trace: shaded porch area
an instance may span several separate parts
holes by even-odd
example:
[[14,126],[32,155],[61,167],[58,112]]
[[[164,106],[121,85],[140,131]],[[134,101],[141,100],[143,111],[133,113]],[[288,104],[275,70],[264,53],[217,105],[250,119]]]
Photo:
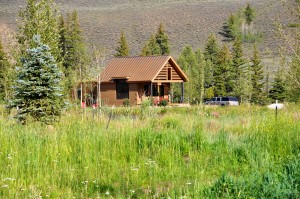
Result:
[[[147,100],[151,100],[152,101],[154,105],[158,105],[164,100],[168,102],[169,104],[174,103],[174,93],[171,87],[171,83],[167,82],[148,82],[150,83],[138,84],[138,90],[136,96],[136,105],[140,105],[143,101]],[[178,103],[182,103],[184,98],[184,84],[182,81],[181,86],[181,97]]]

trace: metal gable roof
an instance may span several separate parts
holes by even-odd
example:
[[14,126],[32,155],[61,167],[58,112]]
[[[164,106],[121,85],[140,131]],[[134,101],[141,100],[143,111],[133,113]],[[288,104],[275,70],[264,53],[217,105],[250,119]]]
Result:
[[110,82],[114,79],[127,79],[128,82],[137,82],[141,81],[146,82],[152,82],[160,71],[165,65],[168,61],[176,68],[180,71],[180,75],[183,81],[187,81],[187,77],[185,75],[176,63],[171,56],[138,56],[136,57],[121,57],[112,59],[112,60],[101,74],[101,82]]

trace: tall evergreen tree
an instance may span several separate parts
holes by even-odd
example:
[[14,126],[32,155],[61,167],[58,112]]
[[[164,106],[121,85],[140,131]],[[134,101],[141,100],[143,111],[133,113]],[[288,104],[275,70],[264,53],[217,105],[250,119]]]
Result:
[[231,73],[232,69],[232,57],[229,49],[227,45],[224,45],[220,52],[219,51],[218,59],[218,63],[214,71],[214,78],[215,84],[214,82],[215,95],[218,96],[224,96],[229,94],[233,89],[231,84],[230,83]]
[[58,20],[59,20],[58,24],[59,36],[59,42],[58,44],[60,49],[61,55],[61,57],[62,61],[63,61],[67,54],[67,45],[66,41],[67,33],[66,25],[63,15],[60,15]]
[[218,56],[220,49],[220,48],[215,35],[213,33],[211,34],[210,34],[207,40],[205,47],[204,55],[206,60],[207,60],[211,61],[213,65],[216,65],[218,61]]
[[[232,51],[232,75],[230,79],[230,83],[233,89],[234,90],[238,89],[234,87],[240,87],[240,84],[237,84],[239,77],[240,79],[240,75],[243,71],[241,70],[243,70],[242,66],[246,63],[246,61],[243,54],[243,48],[241,39],[237,38],[234,41]],[[237,94],[233,93],[231,94],[235,95]]]
[[141,54],[142,56],[161,55],[167,55],[170,53],[169,40],[167,35],[165,32],[163,24],[161,23],[156,34],[151,35],[151,36],[144,46]]
[[286,87],[285,89],[286,84],[284,80],[282,71],[280,70],[278,70],[276,75],[272,84],[272,87],[269,92],[269,97],[274,100],[278,100],[282,102],[283,101],[287,98]]
[[216,68],[218,64],[218,57],[220,49],[220,48],[215,35],[213,33],[211,34],[210,34],[207,40],[205,47],[204,56],[207,64],[205,73],[206,77],[208,77],[205,82],[206,86],[208,92],[206,92],[206,97],[209,98],[213,95],[214,91],[213,87],[215,79],[215,75],[214,73]]
[[257,47],[254,44],[254,47],[253,56],[251,60],[252,62],[251,70],[252,69],[252,90],[252,97],[251,101],[254,103],[259,104],[263,104],[265,99],[265,97],[263,94],[264,83],[263,66],[261,63],[261,61]]
[[155,36],[157,44],[158,44],[161,50],[161,55],[169,55],[170,53],[169,41],[168,36],[165,31],[165,29],[162,23],[160,23],[157,33]]
[[116,57],[120,57],[129,56],[130,52],[128,44],[126,38],[124,30],[122,30],[120,38],[119,45],[116,50],[117,52],[113,55]]
[[2,44],[2,42],[0,39],[0,101],[3,100],[8,100],[10,93],[11,89],[11,85],[10,76],[11,76],[10,65],[9,61],[7,59],[6,53],[4,52]]
[[[83,37],[78,15],[76,9],[71,13],[67,13],[67,19],[65,25],[66,34],[64,42],[61,46],[65,46],[65,55],[63,63],[63,67],[65,76],[65,93],[69,93],[72,88],[75,89],[78,81],[82,81],[83,77],[86,72],[86,69],[88,61],[87,50],[85,42]],[[73,97],[76,97],[76,92],[74,89]]]
[[147,42],[143,48],[142,51],[141,55],[143,56],[160,55],[162,54],[160,53],[162,53],[159,45],[156,40],[155,35],[151,35],[150,39]]
[[17,37],[20,44],[21,52],[22,56],[25,52],[27,48],[35,47],[36,43],[32,41],[33,36],[37,34],[41,35],[42,42],[46,44],[51,48],[51,52],[55,59],[56,60],[60,60],[59,37],[58,24],[58,20],[57,7],[54,0],[26,0],[26,5],[24,9],[20,10],[19,15],[21,19],[18,25],[18,33]]
[[51,55],[49,47],[41,42],[39,36],[34,36],[32,43],[37,47],[35,47],[27,50],[26,54],[21,61],[23,66],[18,68],[17,73],[17,80],[14,87],[14,99],[10,103],[10,108],[16,107],[18,110],[16,117],[20,123],[26,123],[27,119],[31,118],[35,121],[40,121],[49,124],[53,123],[60,117],[62,109],[61,96],[62,96],[61,92],[62,90],[59,84],[62,74],[59,69],[53,56]]
[[249,3],[247,3],[247,5],[244,11],[244,12],[246,23],[249,27],[253,21],[255,17],[255,10],[251,7]]

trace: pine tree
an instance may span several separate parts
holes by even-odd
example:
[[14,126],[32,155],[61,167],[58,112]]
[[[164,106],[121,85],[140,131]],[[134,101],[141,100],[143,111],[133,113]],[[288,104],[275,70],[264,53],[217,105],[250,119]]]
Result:
[[157,44],[158,44],[161,50],[161,55],[169,55],[170,53],[169,40],[167,34],[166,35],[164,27],[162,23],[160,23],[157,33],[155,36]]
[[21,61],[23,65],[17,69],[17,80],[14,87],[13,99],[10,103],[9,107],[12,108],[14,107],[18,109],[16,117],[19,122],[25,124],[28,119],[31,118],[35,121],[40,121],[49,124],[53,123],[60,117],[62,109],[61,97],[62,97],[61,91],[62,90],[59,84],[61,79],[62,74],[59,69],[53,56],[51,55],[49,47],[40,41],[40,36],[34,36],[32,43],[37,47],[35,47],[27,50],[25,55]]
[[[65,25],[66,34],[65,39],[65,44],[60,44],[65,47],[65,55],[64,59],[63,66],[65,77],[65,93],[69,93],[71,89],[74,89],[76,88],[76,81],[82,81],[83,77],[86,72],[86,68],[88,61],[87,50],[85,42],[83,37],[78,15],[76,10],[71,13],[67,13],[67,19]],[[74,90],[73,97],[77,96],[76,95],[76,91]]]
[[156,40],[155,35],[151,35],[150,39],[147,42],[143,48],[142,51],[141,55],[144,56],[161,55],[162,53],[159,45]]
[[252,62],[251,70],[252,68],[252,88],[253,86],[252,95],[252,102],[258,104],[264,104],[265,97],[263,94],[264,83],[263,66],[262,66],[258,50],[257,49],[256,45],[254,45],[254,47],[253,56],[251,60]]
[[219,67],[217,66],[218,62],[218,57],[220,49],[219,45],[216,38],[214,34],[212,34],[214,33],[210,34],[207,40],[205,47],[204,55],[206,62],[206,67],[205,74],[207,78],[206,79],[205,83],[208,90],[210,94],[208,96],[206,93],[206,97],[209,98],[210,98],[212,93],[213,93],[214,89],[213,89],[215,78],[214,79],[215,75],[214,72],[216,67]]
[[129,56],[130,53],[129,54],[129,50],[130,52],[129,47],[126,39],[125,32],[122,30],[121,34],[118,48],[115,50],[117,51],[116,54],[113,55],[116,57],[120,57]]
[[287,95],[285,86],[286,84],[283,78],[283,74],[281,70],[278,70],[276,75],[272,84],[272,87],[269,92],[269,97],[275,101],[275,100],[284,101],[287,97]]
[[7,59],[7,57],[3,49],[2,42],[0,39],[0,101],[5,100],[7,100],[9,97],[10,92],[11,88],[10,76],[11,74],[9,70],[10,68],[10,64]]
[[218,56],[220,49],[219,45],[217,41],[216,37],[213,33],[211,34],[210,34],[208,38],[205,46],[205,50],[204,54],[206,61],[208,60],[212,62],[213,66],[214,64],[215,66],[218,61]]
[[237,38],[241,39],[242,35],[241,27],[242,21],[242,20],[239,14],[231,14],[227,20],[225,22],[222,28],[222,32],[219,33],[224,36],[226,38],[225,41],[231,41]]
[[65,21],[63,15],[60,15],[59,18],[58,26],[59,34],[59,47],[61,54],[61,58],[62,60],[66,57],[67,53],[67,45],[66,41],[67,33]]
[[[234,41],[232,51],[232,75],[230,79],[230,83],[233,90],[238,90],[238,89],[234,87],[237,87],[241,85],[237,84],[239,77],[240,79],[240,74],[242,73],[241,68],[246,62],[246,61],[243,54],[243,50],[242,43],[241,39],[237,38]],[[237,95],[233,92],[232,94],[235,95]]]
[[244,11],[244,12],[246,23],[249,27],[253,21],[255,17],[255,10],[251,7],[249,3],[247,3],[247,5]]
[[36,43],[32,42],[33,36],[37,34],[41,35],[41,41],[46,44],[51,48],[51,52],[55,59],[56,60],[60,60],[59,37],[58,24],[58,20],[57,7],[53,0],[26,0],[26,6],[24,9],[20,10],[19,15],[21,19],[18,25],[18,33],[17,37],[20,44],[21,51],[21,55],[25,54],[26,49],[30,48],[35,47]]
[[163,24],[161,23],[156,34],[151,35],[151,36],[144,46],[141,54],[142,56],[161,55],[167,55],[170,53],[169,40],[167,35],[165,32]]
[[231,86],[230,82],[232,67],[232,59],[231,54],[227,45],[226,46],[225,44],[219,53],[218,58],[218,63],[214,71],[214,87],[216,96],[225,96],[229,94],[229,93],[233,91],[232,84]]

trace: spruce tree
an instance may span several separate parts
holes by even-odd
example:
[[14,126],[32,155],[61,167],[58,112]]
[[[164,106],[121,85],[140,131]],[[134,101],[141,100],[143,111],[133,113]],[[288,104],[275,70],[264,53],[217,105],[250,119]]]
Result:
[[33,36],[37,34],[41,35],[41,41],[46,44],[51,48],[51,52],[55,59],[56,60],[60,60],[59,38],[57,6],[53,0],[26,0],[26,4],[25,8],[20,10],[19,15],[21,19],[18,25],[18,32],[17,37],[20,45],[21,55],[25,53],[26,49],[30,48],[35,47],[36,43],[32,41]]
[[66,25],[63,15],[60,15],[59,18],[58,26],[59,34],[59,44],[58,44],[60,49],[61,55],[61,57],[62,61],[63,61],[67,54],[67,45],[66,41],[67,33]]
[[120,57],[129,56],[130,53],[129,50],[130,52],[129,48],[126,38],[124,30],[122,30],[120,38],[119,45],[116,50],[117,52],[113,55],[116,57]]
[[169,55],[170,53],[169,41],[168,36],[165,31],[164,27],[162,23],[160,23],[157,33],[155,36],[157,44],[158,44],[161,50],[161,55]]
[[233,90],[231,83],[230,85],[232,66],[232,59],[231,54],[227,45],[224,45],[220,52],[219,51],[218,59],[218,63],[215,68],[214,73],[214,87],[216,96],[225,96],[232,92]]
[[255,10],[251,7],[249,3],[247,3],[247,5],[244,11],[244,12],[246,23],[249,27],[253,21],[255,17]]
[[161,49],[159,45],[156,40],[155,35],[151,35],[150,39],[147,42],[143,48],[142,51],[141,55],[144,56],[160,55],[162,54]]
[[257,47],[254,44],[254,47],[253,56],[251,60],[252,62],[251,70],[252,72],[252,97],[251,101],[254,103],[259,104],[264,104],[265,97],[263,94],[264,83],[263,66],[261,63],[261,61]]
[[65,40],[65,44],[60,44],[65,46],[65,55],[63,63],[63,71],[65,75],[65,93],[70,93],[70,89],[74,89],[73,96],[74,98],[76,95],[76,85],[78,81],[82,81],[83,77],[86,72],[86,68],[88,61],[87,50],[85,42],[83,37],[78,15],[76,10],[71,13],[67,13],[67,19],[65,25],[66,33]]
[[50,124],[56,121],[61,116],[62,109],[61,96],[62,98],[60,83],[62,74],[57,65],[54,58],[51,54],[49,47],[40,41],[40,36],[34,36],[32,43],[37,46],[27,50],[21,61],[22,66],[17,68],[17,79],[14,88],[13,99],[10,103],[9,108],[17,107],[17,113],[16,117],[18,121],[24,124],[30,117],[34,121],[39,121]]
[[5,53],[3,49],[2,42],[0,39],[0,101],[5,100],[7,100],[9,97],[11,85],[10,78],[11,80],[10,76],[11,74],[9,70],[10,68],[10,64]]
[[220,49],[219,45],[217,41],[216,37],[213,33],[211,34],[210,34],[207,40],[205,47],[205,51],[204,53],[205,59],[211,61],[213,65],[216,65],[218,61],[218,56]]
[[[234,90],[238,89],[234,87],[240,87],[240,84],[237,84],[238,80],[240,77],[240,75],[243,71],[242,67],[246,62],[246,61],[243,54],[243,48],[241,39],[237,38],[234,41],[232,51],[232,75],[230,79],[230,83],[233,89]],[[233,92],[232,94],[235,95],[237,94]]]
[[205,82],[207,90],[209,91],[209,95],[206,95],[207,98],[210,98],[214,90],[213,87],[215,79],[214,76],[215,76],[214,72],[216,67],[219,67],[217,66],[218,62],[218,57],[220,49],[219,45],[216,38],[214,34],[212,34],[214,33],[210,34],[207,40],[205,47],[204,56],[207,64],[205,72],[206,77],[208,77]]
[[225,37],[225,41],[231,41],[237,38],[241,39],[242,35],[241,27],[242,21],[242,19],[238,13],[236,14],[231,14],[227,20],[225,22],[222,28],[222,32],[219,33]]
[[286,84],[283,78],[283,75],[281,70],[278,70],[276,75],[272,84],[272,87],[269,92],[269,97],[275,101],[276,100],[283,101],[287,98],[286,87],[285,89]]

